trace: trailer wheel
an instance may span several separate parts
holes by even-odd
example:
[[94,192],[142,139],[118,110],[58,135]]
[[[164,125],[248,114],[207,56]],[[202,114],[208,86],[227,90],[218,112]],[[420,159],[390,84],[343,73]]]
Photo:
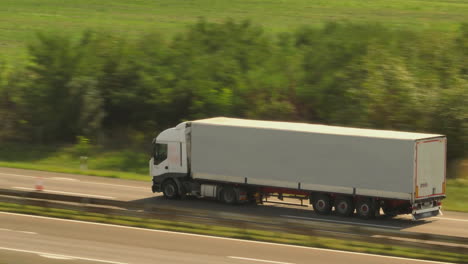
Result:
[[179,195],[178,190],[176,183],[172,180],[167,180],[163,183],[162,188],[164,196],[165,197],[169,199],[174,199],[178,198]]
[[227,187],[222,189],[220,196],[221,200],[221,201],[227,204],[235,204],[237,201],[237,195],[233,187]]
[[359,217],[365,219],[369,219],[375,217],[376,211],[374,207],[371,199],[364,199],[359,201],[358,202],[356,208],[357,213]]
[[335,210],[338,215],[341,216],[349,217],[350,216],[354,213],[354,205],[353,201],[351,197],[338,197],[335,202]]
[[313,205],[314,211],[318,214],[322,215],[326,215],[330,213],[331,211],[331,204],[329,195],[321,194],[319,195],[318,195],[313,198]]

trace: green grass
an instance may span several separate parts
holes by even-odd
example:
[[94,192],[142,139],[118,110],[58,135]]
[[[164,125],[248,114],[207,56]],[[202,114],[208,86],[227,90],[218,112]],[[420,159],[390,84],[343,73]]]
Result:
[[90,169],[86,170],[83,170],[78,167],[76,168],[72,167],[68,167],[61,165],[49,165],[37,163],[15,162],[4,162],[0,161],[0,167],[4,167],[35,170],[53,172],[86,175],[104,177],[125,179],[132,180],[151,181],[151,178],[147,175],[135,173],[107,170],[94,170]]
[[117,178],[146,181],[150,181],[148,163],[149,155],[142,151],[140,152],[128,150],[104,150],[100,148],[92,148],[89,154],[87,165],[88,169],[84,170],[80,169],[80,158],[76,146],[50,146],[38,145],[16,144],[0,144],[0,166],[16,168],[37,170],[66,173],[88,175]]
[[452,174],[458,178],[454,179],[448,179],[447,184],[447,198],[443,202],[443,210],[455,211],[464,212],[468,212],[468,158],[459,162],[457,162],[455,167],[450,169]]
[[443,202],[443,210],[456,211],[464,212],[468,212],[468,178],[463,179],[452,179],[448,180],[447,187],[447,198]]
[[381,23],[396,28],[426,29],[441,31],[455,31],[461,22],[465,22],[468,11],[468,0],[337,0],[332,1],[324,0],[311,1],[305,0],[192,0],[181,1],[161,0],[156,1],[150,0],[80,0],[74,1],[52,0],[1,0],[0,8],[0,53],[10,57],[24,56],[24,46],[32,40],[36,31],[58,31],[75,35],[86,29],[103,30],[130,36],[136,36],[152,31],[157,31],[169,36],[182,31],[189,25],[195,22],[201,16],[212,22],[224,21],[228,18],[239,20],[249,19],[256,24],[262,25],[268,32],[283,32],[302,25],[320,26],[327,21],[349,21],[361,23]]
[[464,263],[468,263],[468,255],[431,250],[420,249],[416,250],[410,248],[372,243],[343,240],[320,237],[316,237],[279,232],[236,228],[211,225],[196,224],[183,222],[168,221],[155,219],[145,219],[133,217],[119,216],[113,216],[94,213],[89,213],[70,210],[46,208],[8,203],[0,203],[0,211],[29,214],[69,219],[113,224],[153,229],[166,230],[180,232],[200,234],[251,240],[306,246],[376,254],[422,259]]

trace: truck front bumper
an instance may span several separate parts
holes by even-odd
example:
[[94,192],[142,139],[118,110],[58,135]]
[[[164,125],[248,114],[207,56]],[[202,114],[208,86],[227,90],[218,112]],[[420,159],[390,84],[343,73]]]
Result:
[[153,182],[152,188],[152,192],[154,193],[157,192],[161,192],[161,179],[158,177],[153,177],[152,183]]

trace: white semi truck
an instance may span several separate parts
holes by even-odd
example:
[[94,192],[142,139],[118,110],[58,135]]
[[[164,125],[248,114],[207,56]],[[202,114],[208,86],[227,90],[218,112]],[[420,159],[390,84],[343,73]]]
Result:
[[442,135],[353,128],[312,124],[250,120],[219,117],[182,123],[159,134],[154,140],[153,156],[150,161],[150,173],[153,178],[152,192],[163,192],[164,196],[171,199],[191,195],[214,198],[229,204],[256,201],[268,195],[290,195],[308,199],[317,214],[330,214],[333,209],[338,216],[350,216],[355,213],[362,218],[372,218],[382,210],[387,215],[412,214],[414,219],[439,215],[442,200],[445,196],[446,176],[446,137]]

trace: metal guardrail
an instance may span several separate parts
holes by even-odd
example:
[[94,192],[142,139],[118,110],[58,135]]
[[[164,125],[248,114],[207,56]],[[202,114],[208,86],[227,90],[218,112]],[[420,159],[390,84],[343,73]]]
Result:
[[373,227],[357,226],[346,224],[334,224],[296,219],[285,219],[246,215],[237,213],[215,212],[206,210],[178,208],[140,202],[124,201],[49,193],[45,192],[23,191],[18,190],[0,189],[0,201],[53,208],[66,209],[111,215],[129,216],[141,218],[147,218],[204,224],[211,224],[238,228],[288,232],[297,234],[345,239],[396,246],[403,246],[460,253],[465,254],[468,250],[468,238],[431,234],[407,232],[396,230],[386,230]]

